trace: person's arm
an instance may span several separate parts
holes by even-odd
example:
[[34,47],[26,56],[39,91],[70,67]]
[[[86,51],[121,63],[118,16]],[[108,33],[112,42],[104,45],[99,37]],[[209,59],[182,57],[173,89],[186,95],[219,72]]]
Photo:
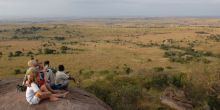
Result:
[[31,86],[34,92],[36,97],[40,98],[42,93],[38,86],[34,83],[32,83]]
[[75,78],[72,77],[72,76],[68,76],[70,77],[67,79],[72,80],[75,82],[76,82]]
[[75,78],[72,77],[72,75],[71,77],[68,70],[66,73],[66,76],[67,74],[69,78],[67,79],[70,80],[74,80],[72,81],[76,82]]
[[63,72],[62,72],[60,76],[62,79],[69,79],[69,76]]
[[40,90],[36,83],[31,83],[31,86],[33,90],[35,93],[39,91]]

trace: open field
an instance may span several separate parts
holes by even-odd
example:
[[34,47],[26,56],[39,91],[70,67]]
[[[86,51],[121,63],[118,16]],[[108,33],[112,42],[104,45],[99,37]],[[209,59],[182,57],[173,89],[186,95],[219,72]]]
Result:
[[[71,72],[73,76],[75,76],[79,83],[77,85],[73,84],[72,86],[77,86],[85,89],[95,94],[109,105],[116,110],[130,110],[134,109],[147,110],[168,110],[167,106],[162,105],[159,98],[164,89],[171,86],[175,86],[189,94],[186,96],[191,100],[194,109],[203,109],[208,106],[214,110],[220,107],[218,100],[213,94],[220,95],[217,91],[210,96],[209,90],[213,87],[213,84],[219,84],[220,79],[220,19],[208,18],[149,18],[147,19],[104,19],[80,20],[61,22],[37,23],[26,23],[0,24],[0,78],[13,77],[23,77],[25,69],[27,68],[27,61],[33,56],[41,61],[50,60],[52,67],[56,67],[60,64],[64,64],[67,70]],[[160,77],[154,82],[155,77],[160,76],[161,74],[171,78],[165,79]],[[119,99],[120,94],[125,98],[129,97],[127,103],[124,98]],[[115,85],[119,86],[113,91],[110,87]],[[178,79],[180,74],[184,74],[186,77]],[[177,84],[172,78],[177,75]],[[120,87],[129,93],[119,90]]]

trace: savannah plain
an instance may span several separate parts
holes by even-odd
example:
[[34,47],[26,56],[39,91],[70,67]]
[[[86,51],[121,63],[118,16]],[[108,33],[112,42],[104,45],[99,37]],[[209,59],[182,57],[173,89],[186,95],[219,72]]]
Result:
[[65,70],[70,72],[72,76],[76,78],[77,82],[70,85],[84,89],[92,93],[112,107],[113,110],[168,110],[171,108],[165,104],[161,103],[161,97],[164,91],[168,88],[184,91],[184,96],[179,99],[184,100],[190,105],[191,109],[196,110],[207,109],[216,110],[220,109],[220,30],[220,19],[216,18],[147,18],[131,19],[89,19],[32,23],[31,22],[15,23],[0,23],[0,79],[15,78],[22,78],[27,68],[27,62],[32,56],[42,62],[46,60],[50,61],[52,67],[56,68],[60,64],[65,65]]

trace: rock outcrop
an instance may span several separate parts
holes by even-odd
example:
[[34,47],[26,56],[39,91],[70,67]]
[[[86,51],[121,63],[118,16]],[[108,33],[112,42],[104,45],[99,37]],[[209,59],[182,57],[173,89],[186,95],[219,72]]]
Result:
[[47,100],[43,101],[38,105],[29,105],[25,98],[25,92],[18,92],[16,89],[16,84],[20,82],[22,80],[20,79],[10,79],[6,80],[0,80],[0,110],[111,110],[111,108],[103,102],[97,98],[93,95],[80,89],[76,88],[70,89],[70,94],[68,94],[66,98],[55,102],[50,102]]

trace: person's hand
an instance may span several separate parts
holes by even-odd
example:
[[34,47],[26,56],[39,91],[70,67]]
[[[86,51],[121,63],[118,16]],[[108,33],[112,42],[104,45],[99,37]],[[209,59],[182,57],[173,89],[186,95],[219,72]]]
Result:
[[32,85],[28,82],[30,81],[26,81],[26,86],[29,87]]
[[75,78],[74,78],[70,76],[69,79],[70,80],[74,80],[72,81],[76,82]]

